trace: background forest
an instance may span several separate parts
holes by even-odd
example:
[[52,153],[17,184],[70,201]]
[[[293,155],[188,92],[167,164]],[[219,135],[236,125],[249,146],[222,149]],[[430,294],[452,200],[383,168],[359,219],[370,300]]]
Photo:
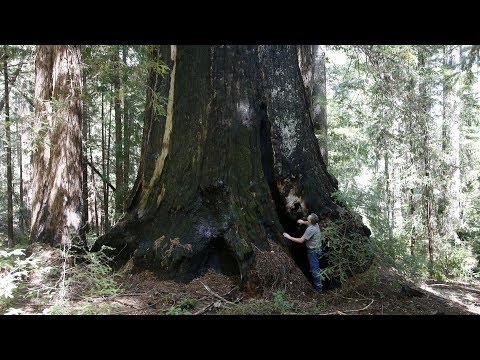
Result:
[[[331,195],[334,200],[361,214],[363,223],[371,230],[370,243],[362,251],[374,256],[373,266],[356,283],[366,284],[382,277],[381,272],[390,271],[400,278],[402,294],[410,293],[414,286],[453,281],[472,284],[479,275],[480,241],[480,73],[479,45],[327,45],[313,47],[314,56],[310,82],[313,108],[320,117],[315,132],[328,172],[338,180],[338,190]],[[3,45],[0,51],[2,74],[0,79],[0,224],[0,310],[4,313],[66,313],[79,314],[128,313],[125,306],[138,310],[148,308],[129,303],[118,311],[112,303],[97,305],[88,299],[120,296],[135,280],[121,280],[108,264],[108,254],[86,251],[79,260],[64,247],[48,249],[48,257],[31,249],[30,230],[32,224],[33,154],[42,141],[35,109],[35,46]],[[149,89],[148,77],[152,72],[164,75],[172,71],[165,61],[152,59],[155,46],[128,45],[81,45],[82,93],[82,188],[83,210],[82,232],[89,249],[98,237],[109,232],[126,211],[125,204],[134,186],[141,158],[146,105],[150,104],[158,114],[166,113],[168,99]],[[199,300],[187,295],[182,298],[177,294],[187,293],[186,287],[168,291],[172,296],[157,313],[176,314],[205,313],[213,309],[225,313],[335,313],[338,300],[322,300],[309,307],[289,297],[288,291],[275,289],[266,299],[245,302],[241,294],[229,300],[217,290],[194,281],[192,285],[217,295],[216,300],[199,309]],[[330,248],[329,266],[322,269],[324,279],[338,278],[346,290],[357,291],[356,285],[348,285],[349,271],[343,267],[345,254],[357,256],[358,249],[348,241],[334,241],[343,237],[338,228],[326,226],[324,234]],[[25,308],[26,299],[37,299],[40,305]],[[372,304],[375,295],[362,293],[367,299],[366,306]],[[32,285],[32,278],[41,275],[42,280]],[[82,265],[70,267],[72,262]]]

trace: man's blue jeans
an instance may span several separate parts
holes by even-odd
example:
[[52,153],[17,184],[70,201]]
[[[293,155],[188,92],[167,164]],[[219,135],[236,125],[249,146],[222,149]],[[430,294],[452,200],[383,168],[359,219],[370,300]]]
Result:
[[313,281],[313,285],[315,290],[322,290],[322,286],[320,272],[319,259],[322,254],[322,250],[320,249],[308,249],[307,247],[307,253],[310,266],[310,271],[312,275]]

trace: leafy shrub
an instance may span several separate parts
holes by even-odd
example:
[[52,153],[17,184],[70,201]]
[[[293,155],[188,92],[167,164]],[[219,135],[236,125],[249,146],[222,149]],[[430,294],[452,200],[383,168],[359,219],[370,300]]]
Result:
[[101,250],[97,252],[86,251],[83,255],[77,255],[77,263],[80,262],[77,266],[71,269],[72,275],[67,281],[70,286],[74,284],[86,291],[86,295],[97,296],[106,296],[118,294],[121,290],[116,280],[118,275],[114,273],[109,263],[113,259],[104,253],[105,250],[112,250],[113,248],[105,246],[102,246]]
[[276,291],[273,293],[274,301],[274,307],[277,311],[281,313],[289,309],[290,308],[290,304],[285,300],[285,291]]
[[343,219],[331,223],[322,228],[322,233],[323,239],[322,244],[324,255],[328,263],[327,267],[321,269],[321,274],[322,278],[333,279],[331,278],[339,279],[342,284],[350,275],[366,270],[371,263],[374,255],[374,249],[369,239],[363,235],[350,231],[350,226],[349,219]]
[[24,256],[24,249],[16,249],[9,252],[0,249],[0,270],[2,274],[0,277],[0,305],[4,305],[8,303],[8,299],[13,299],[15,291],[18,287],[23,279],[27,277],[28,271],[32,265],[31,261],[22,259]]
[[453,243],[444,241],[438,243],[436,247],[436,255],[432,271],[432,275],[439,280],[445,280],[449,278],[468,277],[472,277],[474,267],[476,264],[476,260],[472,257],[472,253],[467,244],[462,242],[458,243]]

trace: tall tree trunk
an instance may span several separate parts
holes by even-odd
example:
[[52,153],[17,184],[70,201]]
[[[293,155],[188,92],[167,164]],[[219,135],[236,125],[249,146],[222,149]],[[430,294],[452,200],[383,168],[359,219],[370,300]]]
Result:
[[[414,218],[416,205],[414,199],[414,184],[411,183],[407,185],[408,209],[408,215],[410,226],[410,252],[411,256],[415,256],[416,238],[416,231]],[[409,114],[406,120],[407,124],[408,142],[408,146],[407,159],[408,165],[407,170],[407,174],[411,174],[415,172],[415,150],[414,143],[412,135],[416,133],[416,128],[414,132],[414,120],[411,114]],[[411,78],[408,84],[408,90],[411,94],[413,99],[417,96],[415,92],[416,85],[415,84],[414,78]]]
[[327,132],[328,128],[327,119],[327,108],[326,85],[326,75],[325,50],[322,45],[313,45],[312,79],[312,119],[316,130],[318,130],[320,150],[326,165],[328,166],[328,137]]
[[[270,250],[269,240],[287,247],[292,245],[281,236],[283,230],[300,237],[303,233],[296,225],[296,220],[315,211],[324,223],[340,217],[347,220],[346,234],[368,235],[369,231],[352,213],[335,204],[329,195],[338,188],[326,168],[313,130],[303,84],[298,67],[297,49],[292,46],[166,46],[152,50],[153,61],[160,53],[172,72],[164,78],[152,69],[149,74],[144,131],[139,169],[132,193],[127,202],[127,212],[111,231],[97,240],[94,250],[105,244],[114,247],[115,262],[118,267],[130,259],[136,269],[153,269],[162,278],[189,280],[211,267],[223,273],[239,275],[244,282],[255,267],[254,249]],[[166,116],[158,113],[152,101],[161,97],[167,98]]]
[[[433,192],[431,174],[430,133],[429,127],[430,119],[430,108],[426,80],[422,79],[420,83],[420,107],[422,123],[423,139],[422,149],[423,157],[424,186],[423,197],[426,234],[428,242],[428,249],[430,270],[432,270],[434,258],[433,218],[432,210]],[[419,52],[419,64],[422,70],[426,71],[426,56],[423,49]]]
[[442,151],[447,161],[442,171],[445,181],[442,187],[442,195],[440,203],[440,210],[443,220],[443,224],[442,228],[451,239],[457,237],[456,232],[460,226],[461,205],[460,158],[460,116],[461,110],[460,85],[460,81],[455,74],[460,63],[460,45],[457,51],[454,46],[444,46],[444,67],[445,73],[443,81],[443,111],[442,134]]
[[104,94],[102,88],[101,93],[101,131],[102,137],[101,141],[102,157],[102,172],[103,176],[102,177],[103,181],[102,194],[102,206],[103,212],[101,218],[101,226],[103,233],[106,233],[105,226],[106,220],[105,222],[106,217],[105,214],[108,214],[108,211],[105,211],[105,193],[107,190],[107,185],[105,181],[106,165],[106,148],[105,144],[106,138],[106,130],[104,114]]
[[123,149],[122,132],[121,109],[120,79],[120,47],[117,45],[112,48],[114,49],[112,60],[114,67],[113,81],[114,93],[115,131],[115,174],[116,180],[115,203],[115,212],[119,215],[123,213],[124,201],[123,195],[124,193],[123,189],[124,185],[123,172]]
[[[449,110],[448,108],[451,101],[451,65],[451,45],[443,45],[443,73],[444,71],[442,82],[442,117],[441,140],[441,150],[443,154],[448,155],[448,139],[449,135],[448,131],[449,125]],[[440,234],[443,235],[448,232],[449,222],[447,211],[448,211],[448,198],[447,194],[448,190],[448,156],[443,157],[444,164],[441,164],[440,171],[442,178],[440,198],[438,202],[437,217],[437,224]]]
[[[82,138],[82,200],[83,204],[82,219],[82,225],[80,234],[83,241],[86,242],[86,234],[88,231],[89,218],[88,187],[88,171],[87,166],[88,160],[87,156],[88,156],[87,146],[88,132],[87,114],[86,107],[84,102],[83,107]],[[86,84],[86,70],[83,73],[83,84]]]
[[12,164],[11,141],[10,121],[9,106],[9,90],[8,67],[8,49],[5,44],[3,47],[4,83],[5,89],[4,93],[5,115],[6,148],[7,162],[7,228],[8,246],[13,248],[14,242],[13,219],[13,185]]
[[384,175],[386,183],[385,184],[386,203],[387,213],[387,221],[389,240],[392,241],[393,239],[392,212],[392,208],[391,207],[392,203],[391,194],[390,175],[389,170],[389,162],[388,149],[385,149],[384,156]]
[[38,120],[35,124],[37,136],[34,143],[33,163],[32,216],[30,235],[30,242],[42,242],[69,246],[72,241],[78,242],[82,218],[82,98],[81,56],[79,46],[63,45],[45,46],[37,46],[35,89],[35,113]]
[[413,197],[414,191],[413,189],[409,189],[408,195],[408,199],[409,209],[410,220],[412,224],[410,231],[411,231],[410,240],[410,253],[413,257],[415,254],[415,242],[416,238],[415,231],[415,227],[413,221],[414,221],[414,217],[415,209]]
[[[94,200],[94,205],[95,227],[96,235],[98,238],[100,229],[99,226],[98,210],[97,201],[97,190],[95,180],[95,175],[93,169],[91,171],[91,180],[93,192]],[[90,161],[92,165],[93,163],[93,155],[92,144],[91,125],[89,121],[88,123],[88,135],[90,146]],[[103,143],[102,145],[102,154],[103,152]],[[102,128],[102,133],[103,131],[103,126]],[[103,98],[102,101],[103,103]]]
[[[20,73],[24,63],[25,56],[22,56],[20,59],[16,69],[15,70],[10,79],[8,79],[8,90],[2,99],[0,99],[0,112],[3,111],[7,98],[5,95],[9,95],[10,90],[15,83],[17,78]],[[7,45],[4,45],[4,51],[6,46]]]
[[105,122],[104,99],[104,95],[102,90],[101,116],[102,120],[102,159],[103,187],[103,222],[102,226],[104,233],[108,232],[110,228],[109,217],[109,191],[108,184],[109,178],[108,163],[110,138],[110,134],[108,131],[108,146],[107,143],[107,127]]
[[[111,139],[112,117],[112,101],[110,101],[109,104],[109,112],[107,128],[106,159],[106,169],[105,180],[108,186],[110,179],[110,170],[111,162],[110,164],[111,146]],[[109,204],[110,200],[110,196],[108,190],[107,192],[107,204]],[[110,228],[110,223],[109,221],[108,227]]]
[[[456,237],[456,231],[461,227],[461,204],[461,195],[462,197],[461,186],[460,159],[460,119],[461,109],[460,86],[460,80],[458,79],[454,83],[452,88],[453,96],[451,108],[450,133],[450,163],[451,169],[448,189],[449,197],[449,217],[451,225],[451,234]],[[452,60],[454,69],[459,68],[461,46],[458,46],[458,49],[453,49]]]
[[22,133],[21,133],[23,129],[19,120],[18,119],[16,123],[17,139],[17,154],[19,173],[19,205],[20,209],[19,224],[22,235],[25,234],[25,227],[26,223],[25,219],[26,215],[24,198],[23,179],[23,166]]
[[130,129],[129,108],[129,104],[127,94],[127,62],[128,46],[123,45],[122,53],[124,70],[123,83],[123,123],[123,127],[124,151],[123,156],[124,164],[123,162],[124,182],[124,197],[130,187],[129,183],[130,179]]

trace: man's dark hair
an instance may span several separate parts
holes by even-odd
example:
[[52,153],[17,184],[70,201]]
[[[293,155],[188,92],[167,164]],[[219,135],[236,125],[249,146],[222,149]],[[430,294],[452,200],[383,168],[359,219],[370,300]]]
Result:
[[311,218],[312,225],[313,224],[317,224],[319,220],[318,216],[314,213],[312,213],[309,215]]

